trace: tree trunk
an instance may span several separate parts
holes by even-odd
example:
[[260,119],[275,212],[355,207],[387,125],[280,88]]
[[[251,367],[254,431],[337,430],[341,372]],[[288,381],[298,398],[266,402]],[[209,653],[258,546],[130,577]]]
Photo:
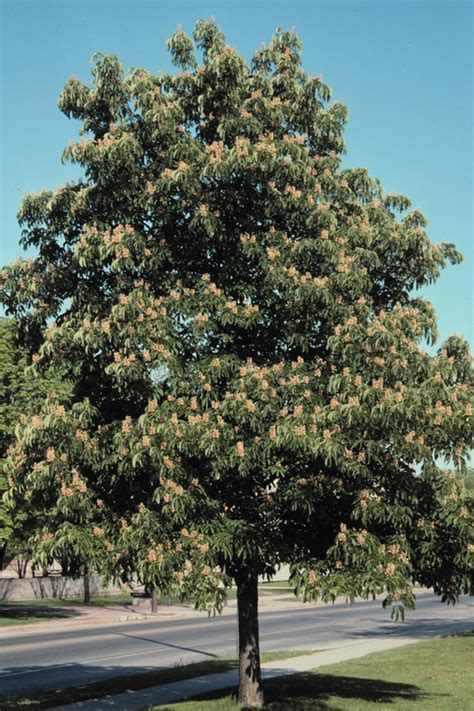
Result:
[[25,578],[27,570],[28,562],[28,560],[18,557],[15,562],[18,576],[18,578],[22,579]]
[[89,576],[90,575],[86,574],[83,576],[84,596],[84,603],[90,603],[91,599],[90,590],[90,581]]
[[5,556],[7,545],[6,541],[5,543],[1,544],[0,547],[0,571],[3,570],[3,567]]
[[157,595],[157,591],[156,588],[152,588],[151,593],[151,612],[153,613],[157,613],[158,609]]
[[251,708],[261,708],[263,704],[263,693],[261,681],[260,655],[259,650],[258,613],[258,574],[251,570],[241,570],[235,577],[237,588],[239,647],[239,704],[244,707]]

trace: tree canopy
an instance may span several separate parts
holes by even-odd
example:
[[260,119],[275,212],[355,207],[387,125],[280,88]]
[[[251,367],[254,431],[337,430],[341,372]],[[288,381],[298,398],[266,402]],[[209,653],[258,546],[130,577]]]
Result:
[[0,317],[0,567],[3,560],[6,548],[8,543],[10,553],[27,559],[29,555],[29,539],[38,523],[36,514],[21,503],[13,509],[5,504],[1,498],[8,487],[3,470],[4,459],[7,454],[8,448],[15,441],[15,430],[21,421],[35,413],[49,392],[56,390],[65,399],[70,389],[57,373],[49,372],[47,377],[27,373],[29,358],[28,350],[23,347],[17,337],[18,324],[12,318]]
[[18,338],[18,323],[12,318],[0,317],[0,457],[5,456],[8,447],[13,441],[15,437],[15,430],[22,415],[29,415],[34,413],[44,400],[48,392],[55,389],[63,397],[68,393],[68,386],[57,373],[53,376],[50,372],[47,379],[26,372],[30,359],[28,351],[21,343]]
[[[95,56],[90,86],[71,76],[58,102],[66,116],[82,121],[82,137],[65,148],[64,159],[81,165],[83,179],[25,197],[19,210],[23,245],[36,249],[36,257],[8,265],[1,275],[2,300],[21,323],[24,337],[35,343],[34,371],[62,365],[76,384],[72,406],[65,406],[57,396],[45,399],[41,411],[25,418],[9,459],[10,498],[27,500],[50,513],[37,544],[42,556],[56,556],[58,549],[97,555],[108,574],[193,594],[201,606],[222,604],[221,581],[237,580],[240,616],[256,603],[256,575],[273,573],[278,563],[291,563],[293,584],[304,599],[367,596],[386,591],[386,604],[413,606],[412,583],[416,579],[452,601],[471,584],[473,547],[469,505],[455,471],[464,468],[472,437],[472,372],[468,346],[461,336],[452,336],[431,356],[423,344],[436,342],[436,318],[431,304],[414,292],[437,279],[445,265],[462,259],[452,244],[432,244],[425,230],[426,220],[404,195],[387,194],[364,168],[342,168],[346,106],[330,102],[331,88],[301,67],[301,44],[295,32],[280,31],[247,62],[230,46],[214,21],[198,21],[191,40],[180,28],[167,43],[178,72],[153,74],[137,68],[126,77],[116,56]],[[258,631],[253,620],[241,629],[241,653],[246,652],[258,683]],[[252,706],[261,703],[261,692],[241,686],[241,699]]]

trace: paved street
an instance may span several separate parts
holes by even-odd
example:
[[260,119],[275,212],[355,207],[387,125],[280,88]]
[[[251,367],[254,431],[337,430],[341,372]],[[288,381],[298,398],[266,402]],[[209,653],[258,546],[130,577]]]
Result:
[[[0,695],[27,694],[38,690],[73,686],[109,677],[144,672],[185,662],[203,660],[227,653],[235,653],[236,639],[235,611],[229,610],[223,616],[214,618],[201,617],[175,620],[151,619],[98,626],[68,627],[67,623],[42,629],[38,626],[26,632],[17,631],[0,635]],[[416,612],[409,612],[405,622],[391,623],[389,612],[382,609],[380,601],[358,603],[353,606],[338,604],[331,606],[297,606],[261,611],[261,645],[263,650],[318,648],[365,640],[400,636],[421,639],[441,634],[455,633],[474,628],[474,599],[466,596],[457,607],[443,605],[429,593],[419,596]]]

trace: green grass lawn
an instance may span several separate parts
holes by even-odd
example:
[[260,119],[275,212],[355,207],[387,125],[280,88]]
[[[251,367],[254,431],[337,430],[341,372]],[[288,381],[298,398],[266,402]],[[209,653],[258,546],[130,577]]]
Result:
[[[355,660],[320,668],[312,672],[274,679],[265,684],[266,708],[270,711],[366,711],[379,705],[394,711],[467,711],[474,708],[472,686],[472,664],[474,656],[474,632],[466,634],[427,641],[388,652],[373,654]],[[162,705],[153,707],[154,711],[237,711],[240,707],[232,696],[223,693],[206,696],[204,700]]]
[[[13,606],[17,607],[26,606],[46,606],[51,607],[84,605],[83,597],[69,597],[67,598],[36,598],[28,600],[16,601],[0,601],[0,614],[2,614],[2,608],[6,606]],[[88,605],[104,607],[109,605],[124,604],[130,604],[132,600],[130,593],[120,593],[116,594],[99,596],[93,596]]]
[[[260,583],[258,587],[259,597],[261,598],[276,595],[290,595],[294,596],[294,590],[289,586],[287,581],[278,582],[276,581],[270,581],[272,582]],[[228,599],[236,599],[236,587],[228,589],[227,593]]]
[[68,616],[58,611],[48,610],[42,610],[34,613],[29,610],[20,609],[18,610],[2,610],[0,607],[0,628],[3,627],[15,625],[29,624],[37,622],[44,622],[45,620],[60,619]]
[[[66,688],[53,691],[46,691],[27,697],[18,697],[6,699],[0,699],[0,711],[19,711],[26,708],[30,711],[42,711],[53,708],[58,705],[70,703],[72,699],[76,702],[103,697],[107,695],[124,693],[128,690],[138,690],[161,684],[176,682],[193,677],[233,670],[238,668],[237,657],[220,657],[215,659],[189,664],[176,666],[151,672],[143,673],[130,677],[122,677],[105,680],[73,688]],[[263,662],[280,660],[312,653],[317,650],[284,650],[263,653]]]
[[[41,622],[56,619],[72,618],[76,616],[74,611],[67,608],[84,604],[82,598],[47,598],[21,601],[0,601],[0,627]],[[115,604],[124,604],[132,602],[130,594],[117,594],[108,596],[99,596],[92,598],[90,605],[104,607]]]

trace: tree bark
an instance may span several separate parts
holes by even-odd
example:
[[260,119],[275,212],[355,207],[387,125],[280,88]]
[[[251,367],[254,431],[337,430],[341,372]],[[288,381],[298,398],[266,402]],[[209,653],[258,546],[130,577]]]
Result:
[[6,541],[5,543],[1,544],[0,547],[0,571],[3,570],[3,567],[5,556],[7,545]]
[[28,562],[28,560],[25,560],[20,557],[18,559],[17,557],[16,562],[15,561],[18,577],[18,578],[22,579],[25,578],[27,570]]
[[89,575],[85,574],[83,578],[84,590],[84,603],[88,603],[91,601],[90,590],[90,584]]
[[237,587],[239,650],[239,705],[248,708],[262,708],[264,700],[261,679],[261,674],[259,644],[258,615],[258,576],[256,572],[247,569],[238,572],[235,576]]
[[151,612],[153,613],[157,613],[158,609],[157,595],[157,591],[156,588],[152,588],[151,593]]

